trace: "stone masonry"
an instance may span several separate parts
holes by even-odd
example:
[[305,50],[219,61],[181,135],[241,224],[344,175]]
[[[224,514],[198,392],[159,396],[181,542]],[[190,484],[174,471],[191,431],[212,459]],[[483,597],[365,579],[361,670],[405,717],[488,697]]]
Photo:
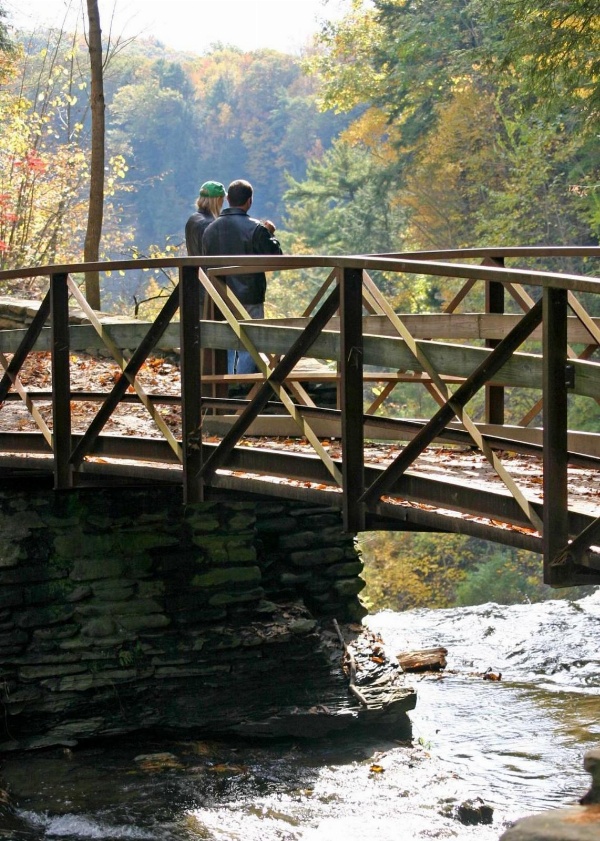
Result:
[[329,654],[324,650],[317,623],[328,617],[347,622],[360,619],[366,612],[359,600],[362,564],[353,537],[342,532],[339,511],[285,501],[236,501],[226,498],[183,507],[179,487],[81,489],[65,492],[4,488],[0,493],[0,698],[3,708],[0,750],[31,748],[151,728],[225,732],[315,699],[333,704],[341,685],[332,685]]

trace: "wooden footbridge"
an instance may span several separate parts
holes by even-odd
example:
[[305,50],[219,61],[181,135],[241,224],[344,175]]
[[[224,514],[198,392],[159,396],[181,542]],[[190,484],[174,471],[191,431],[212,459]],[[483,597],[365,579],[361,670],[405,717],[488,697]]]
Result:
[[[0,272],[1,289],[35,276],[44,280],[48,294],[30,306],[30,324],[0,331],[0,476],[52,476],[57,491],[85,483],[182,482],[186,502],[196,502],[222,491],[289,498],[340,507],[348,532],[378,529],[450,531],[471,535],[542,553],[545,582],[557,587],[600,582],[600,307],[599,248],[544,247],[328,257],[245,257],[216,272],[219,259],[180,258],[38,267]],[[105,317],[89,308],[79,288],[85,271],[126,273],[151,268],[175,272],[173,289],[154,322]],[[260,268],[291,283],[306,275],[318,290],[302,314],[253,322],[219,277]],[[430,278],[444,291],[445,305],[438,311],[396,313],[389,302],[395,291]],[[237,378],[223,373],[226,348],[248,349],[261,373]],[[158,381],[147,373],[159,355],[175,351],[177,375]],[[422,389],[425,418],[405,417],[405,390]],[[85,386],[77,386],[83,354],[95,355]],[[227,386],[243,381],[250,390],[244,399],[229,398]],[[119,413],[144,418],[119,434]],[[325,407],[317,395],[326,385],[336,399]],[[558,267],[554,272],[531,269],[541,259]],[[579,430],[569,429],[574,400],[578,408]],[[118,376],[106,375],[106,358],[112,359]],[[74,307],[85,316],[85,323],[74,323]],[[38,374],[47,363],[49,383]]]

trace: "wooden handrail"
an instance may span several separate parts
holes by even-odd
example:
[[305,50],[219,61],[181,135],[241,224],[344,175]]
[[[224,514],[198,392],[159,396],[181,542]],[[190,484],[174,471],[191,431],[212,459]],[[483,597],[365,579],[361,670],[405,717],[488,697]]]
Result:
[[281,271],[305,268],[354,269],[428,275],[523,284],[542,288],[550,287],[582,292],[599,293],[600,280],[581,275],[444,262],[444,259],[466,259],[489,256],[575,256],[600,257],[600,246],[586,247],[549,247],[501,249],[471,249],[443,252],[416,252],[394,255],[308,256],[235,256],[235,264],[222,268],[223,257],[190,257],[148,258],[133,260],[118,260],[88,263],[74,263],[4,270],[0,272],[0,281],[22,278],[48,277],[54,274],[80,274],[88,272],[126,271],[143,269],[195,267],[219,268],[219,275],[251,273],[261,269],[267,271]]

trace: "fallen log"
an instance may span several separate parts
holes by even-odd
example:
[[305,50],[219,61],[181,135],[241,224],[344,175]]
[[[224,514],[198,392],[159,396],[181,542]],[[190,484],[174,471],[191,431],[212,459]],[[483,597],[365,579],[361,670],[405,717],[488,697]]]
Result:
[[397,658],[404,672],[440,671],[446,667],[447,663],[446,661],[447,649],[440,647],[398,653]]

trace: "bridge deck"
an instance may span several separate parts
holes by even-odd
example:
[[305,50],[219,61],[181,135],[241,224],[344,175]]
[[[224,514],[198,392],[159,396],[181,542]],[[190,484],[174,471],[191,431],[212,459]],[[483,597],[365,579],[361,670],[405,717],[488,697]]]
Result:
[[[438,440],[418,456],[405,478],[403,486],[385,498],[376,517],[369,517],[368,527],[421,528],[438,529],[473,535],[541,552],[541,536],[511,504],[512,497],[484,455],[471,445]],[[236,449],[238,454],[230,469],[220,469],[213,486],[237,491],[322,501],[341,507],[342,490],[330,481],[309,442],[295,434],[287,416],[273,414],[260,416]],[[143,481],[182,482],[182,470],[162,440],[162,433],[133,394],[130,401],[120,404],[107,422],[98,455],[87,457],[82,469],[81,482],[96,482],[100,476]],[[90,395],[90,399],[73,405],[73,436],[82,435],[121,371],[113,361],[84,354],[73,356],[72,390]],[[3,409],[4,429],[11,428],[24,443],[23,452],[0,457],[0,473],[38,474],[53,472],[52,458],[31,444],[31,436],[39,437],[37,426],[22,400],[8,399]],[[150,357],[138,376],[148,395],[162,405],[162,416],[177,440],[181,439],[180,368],[177,358]],[[572,516],[581,515],[583,524],[600,516],[600,458],[590,455],[577,454],[578,436],[573,435],[568,473],[568,506]],[[541,445],[533,442],[529,453],[511,451],[506,428],[499,428],[504,436],[497,447],[503,463],[533,505],[543,506],[543,466]],[[52,419],[50,353],[31,353],[20,374],[42,417]],[[379,471],[392,463],[413,433],[407,421],[401,438],[395,428],[387,441],[386,428],[372,428],[373,439],[364,443],[365,468]],[[325,416],[322,420],[322,446],[335,463],[342,464],[339,420]],[[216,446],[237,416],[218,414],[206,418],[204,444],[209,451]],[[227,401],[241,409],[248,401]],[[288,435],[278,434],[289,425]]]

